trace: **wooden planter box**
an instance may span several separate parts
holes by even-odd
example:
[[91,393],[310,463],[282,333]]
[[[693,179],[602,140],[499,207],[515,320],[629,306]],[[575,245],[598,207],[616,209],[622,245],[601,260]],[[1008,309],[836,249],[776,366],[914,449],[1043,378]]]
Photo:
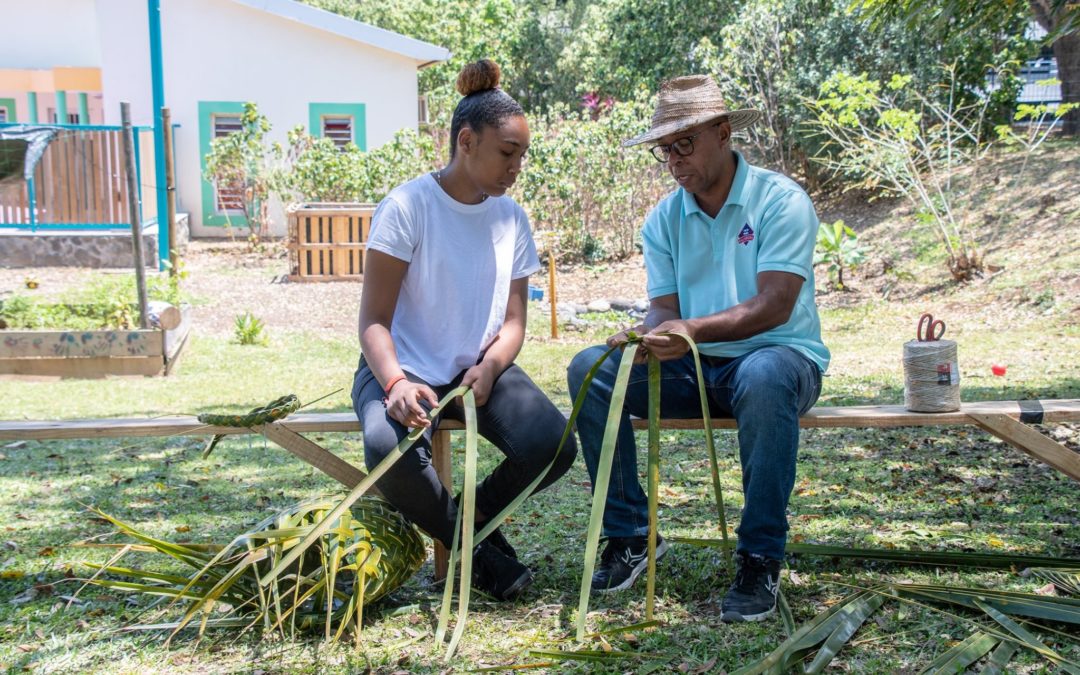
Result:
[[362,280],[367,240],[375,205],[355,203],[309,203],[293,205],[287,208],[290,268],[289,280],[306,281]]
[[186,341],[191,324],[190,307],[183,307],[181,323],[173,330],[156,329],[73,331],[34,331],[0,330],[0,375],[25,375],[70,378],[97,378],[109,375],[141,375],[145,376],[166,375],[172,370]]

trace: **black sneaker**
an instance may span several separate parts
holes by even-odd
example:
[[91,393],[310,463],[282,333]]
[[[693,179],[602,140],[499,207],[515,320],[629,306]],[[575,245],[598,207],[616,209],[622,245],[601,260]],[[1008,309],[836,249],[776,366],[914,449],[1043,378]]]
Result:
[[[503,534],[500,527],[495,529],[484,539],[505,555],[517,561],[518,557],[516,551]],[[478,523],[476,527],[477,533],[484,525]]]
[[478,589],[500,601],[508,601],[517,598],[533,581],[531,571],[515,558],[505,555],[488,537],[475,547],[473,553],[472,582]]
[[[607,545],[601,556],[600,563],[592,578],[591,587],[594,591],[607,592],[628,589],[644,570],[648,567],[647,537],[639,537],[613,537],[608,539]],[[656,560],[660,560],[669,548],[667,543],[658,533],[656,548]]]
[[781,562],[777,560],[771,560],[759,555],[740,552],[736,552],[736,578],[721,602],[722,615],[721,620],[725,622],[738,622],[761,621],[773,614],[776,608],[779,586]]

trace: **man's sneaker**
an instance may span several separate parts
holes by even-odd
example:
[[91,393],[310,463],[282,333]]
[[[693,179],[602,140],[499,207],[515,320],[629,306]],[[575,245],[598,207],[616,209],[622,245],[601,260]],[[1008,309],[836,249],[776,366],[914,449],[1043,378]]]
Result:
[[532,582],[533,578],[530,570],[523,564],[514,558],[506,555],[495,545],[491,542],[489,537],[474,547],[473,555],[472,582],[478,589],[500,601],[508,601],[517,598]]
[[740,552],[736,552],[736,578],[721,603],[722,621],[731,622],[761,621],[773,614],[776,608],[779,586],[781,562],[777,560],[771,560],[759,555]]
[[[608,539],[607,545],[601,556],[600,563],[592,578],[591,587],[594,591],[607,592],[628,589],[644,570],[648,567],[647,545],[647,536],[639,537],[612,537]],[[658,533],[656,548],[656,559],[659,561],[669,548],[667,543]]]

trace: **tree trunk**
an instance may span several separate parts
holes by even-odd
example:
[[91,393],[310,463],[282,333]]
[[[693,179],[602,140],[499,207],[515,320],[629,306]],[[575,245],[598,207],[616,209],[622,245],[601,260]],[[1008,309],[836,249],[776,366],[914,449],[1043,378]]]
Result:
[[[1058,78],[1061,82],[1061,103],[1080,103],[1080,32],[1074,31],[1057,37],[1051,47],[1058,65]],[[1054,2],[1054,0],[1029,0],[1034,17],[1041,27],[1051,34],[1060,26],[1066,12],[1073,11],[1071,3]],[[1065,115],[1062,121],[1062,134],[1072,136],[1080,135],[1080,109],[1075,109]]]
[[[1058,78],[1061,82],[1061,97],[1063,103],[1080,103],[1080,33],[1071,33],[1057,39],[1053,44],[1053,50],[1058,66]],[[1080,135],[1080,109],[1073,109],[1062,118],[1062,133],[1071,136]]]

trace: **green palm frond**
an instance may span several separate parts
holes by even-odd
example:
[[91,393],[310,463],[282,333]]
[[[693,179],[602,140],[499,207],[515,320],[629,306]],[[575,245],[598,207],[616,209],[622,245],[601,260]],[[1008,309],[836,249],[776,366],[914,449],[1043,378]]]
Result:
[[[1080,648],[1080,638],[1074,626],[1080,625],[1080,600],[1027,593],[921,584],[881,584],[860,590],[815,617],[798,629],[784,642],[764,658],[737,671],[741,675],[785,672],[796,667],[807,673],[821,673],[873,613],[890,602],[908,603],[955,619],[971,628],[969,636],[938,656],[920,671],[926,673],[949,673],[960,672],[984,659],[983,673],[1009,672],[1011,659],[1018,650],[1026,650],[1054,665],[1059,671],[1080,674],[1080,665],[1062,655],[1063,647]],[[1068,624],[1068,631],[1056,630],[1054,624]],[[1053,636],[1053,641],[1040,637],[1040,632]],[[1056,645],[1057,650],[1047,645],[1048,641]]]
[[261,624],[266,631],[323,629],[328,639],[338,639],[353,621],[359,629],[364,605],[374,602],[399,587],[419,569],[426,557],[426,549],[418,531],[384,500],[366,495],[341,514],[310,548],[265,589],[261,580],[338,505],[336,501],[324,498],[309,500],[277,512],[225,546],[193,546],[160,541],[109,515],[95,511],[141,545],[124,555],[149,551],[175,558],[197,569],[189,576],[144,570],[134,566],[119,566],[116,558],[106,565],[86,564],[106,575],[93,577],[88,582],[117,590],[171,598],[172,602],[187,602],[181,620],[133,627],[139,629],[170,629],[174,634],[198,620],[200,636],[208,627],[252,627]]

